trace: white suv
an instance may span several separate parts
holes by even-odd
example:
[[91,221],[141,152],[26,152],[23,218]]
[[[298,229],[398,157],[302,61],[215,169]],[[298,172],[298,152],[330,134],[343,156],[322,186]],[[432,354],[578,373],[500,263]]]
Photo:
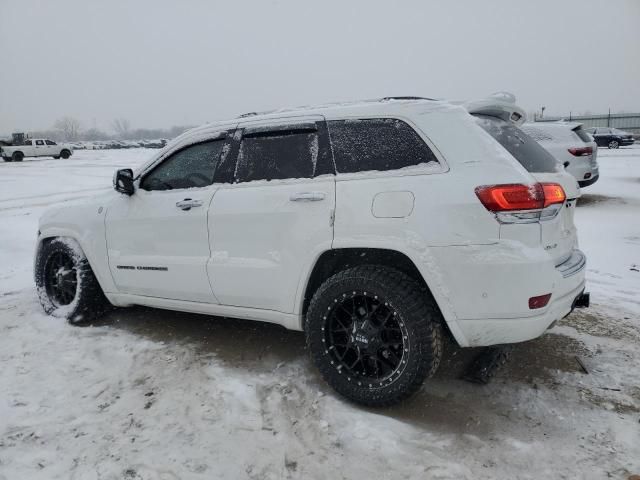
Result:
[[582,124],[566,122],[537,122],[535,123],[526,123],[521,127],[524,131],[536,140],[556,158],[559,162],[565,166],[567,171],[576,178],[581,188],[591,185],[599,179],[599,166],[597,162],[597,145],[593,138],[582,128]]
[[[462,347],[515,343],[536,338],[575,306],[588,303],[584,288],[585,255],[578,249],[573,218],[578,190],[575,180],[562,170],[544,149],[501,116],[474,118],[463,108],[439,101],[388,99],[254,115],[193,129],[176,139],[137,172],[119,169],[114,178],[116,191],[80,204],[52,209],[40,221],[34,276],[45,311],[68,318],[71,323],[90,321],[110,306],[139,305],[270,322],[305,332],[311,357],[329,384],[351,400],[373,406],[389,405],[409,396],[438,368],[445,331]],[[477,123],[500,126],[499,142]],[[520,143],[517,160],[512,154],[514,134]]]

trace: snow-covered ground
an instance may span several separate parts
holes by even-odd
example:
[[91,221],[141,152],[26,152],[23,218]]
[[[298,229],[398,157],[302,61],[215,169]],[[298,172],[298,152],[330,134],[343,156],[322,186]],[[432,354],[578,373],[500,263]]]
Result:
[[[518,346],[507,364],[487,387],[459,381],[460,372],[473,353],[449,348],[442,370],[409,402],[389,410],[367,410],[344,402],[325,386],[306,357],[302,335],[272,325],[139,308],[113,312],[98,325],[80,328],[43,314],[34,291],[31,269],[38,217],[47,206],[91,195],[98,189],[110,188],[112,173],[117,167],[136,166],[155,152],[150,150],[78,151],[70,160],[27,160],[22,163],[0,163],[0,479],[161,479],[396,478],[463,479],[626,478],[640,469],[640,148],[600,150],[601,180],[585,190],[576,213],[582,247],[589,257],[588,278],[593,308],[573,314],[541,338]],[[579,357],[590,373],[585,374],[575,358]]]

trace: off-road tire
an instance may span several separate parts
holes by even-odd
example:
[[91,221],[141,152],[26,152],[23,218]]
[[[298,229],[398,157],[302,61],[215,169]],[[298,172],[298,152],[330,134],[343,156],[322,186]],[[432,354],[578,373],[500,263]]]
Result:
[[[429,293],[410,277],[395,269],[374,265],[366,265],[348,269],[338,273],[326,280],[314,294],[306,314],[305,331],[308,349],[312,360],[327,383],[349,400],[369,407],[386,407],[399,403],[417,391],[426,379],[432,376],[438,368],[443,351],[442,316],[435,302]],[[406,365],[394,380],[379,384],[349,377],[345,371],[338,368],[327,348],[325,331],[328,315],[337,299],[358,291],[379,298],[395,310],[397,317],[404,325],[409,348],[405,350]]]
[[70,151],[65,149],[66,150],[62,150],[60,154],[60,157],[64,159],[68,159],[71,155],[71,153]]
[[615,140],[613,140],[608,143],[608,148],[611,149],[618,149],[619,147],[619,142]]
[[12,155],[12,161],[16,162],[20,162],[23,160],[24,156],[25,155],[21,152],[14,152]]
[[[110,305],[103,292],[80,245],[74,240],[67,237],[59,237],[45,242],[40,248],[37,254],[34,272],[36,286],[41,305],[47,314],[54,316],[66,318],[69,323],[76,325],[86,324],[100,317],[109,309]],[[60,305],[48,291],[47,266],[54,255],[65,256],[71,259],[74,267],[77,286],[73,300],[68,305]]]

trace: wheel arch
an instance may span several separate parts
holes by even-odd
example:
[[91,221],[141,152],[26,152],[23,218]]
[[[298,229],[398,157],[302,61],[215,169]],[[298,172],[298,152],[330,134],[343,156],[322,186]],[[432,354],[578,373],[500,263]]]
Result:
[[85,235],[82,235],[78,232],[72,229],[59,227],[42,228],[39,232],[38,239],[36,245],[34,259],[34,273],[38,255],[45,244],[52,241],[57,238],[69,238],[77,242],[85,256],[100,286],[105,293],[114,292],[115,288],[111,275],[108,269],[108,264],[106,258],[101,262],[99,258],[99,253],[96,253],[94,246],[95,241],[93,241]]
[[300,315],[302,329],[306,313],[311,299],[314,293],[326,279],[339,272],[348,268],[363,265],[380,265],[402,271],[416,281],[435,302],[445,320],[445,330],[459,345],[464,345],[465,341],[458,327],[453,313],[446,298],[438,288],[438,283],[435,276],[430,277],[428,272],[422,271],[416,266],[416,262],[406,253],[395,249],[372,247],[347,247],[327,250],[321,253],[315,260],[310,268],[305,281],[299,291],[296,310]]

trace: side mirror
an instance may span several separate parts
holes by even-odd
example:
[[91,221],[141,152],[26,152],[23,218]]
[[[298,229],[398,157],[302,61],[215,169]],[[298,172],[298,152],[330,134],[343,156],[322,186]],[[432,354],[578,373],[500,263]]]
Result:
[[570,163],[569,161],[565,161],[563,164],[564,168],[567,169],[565,168],[569,167]]
[[133,173],[132,169],[120,169],[115,172],[114,177],[114,189],[119,192],[130,196],[135,192],[134,185]]

